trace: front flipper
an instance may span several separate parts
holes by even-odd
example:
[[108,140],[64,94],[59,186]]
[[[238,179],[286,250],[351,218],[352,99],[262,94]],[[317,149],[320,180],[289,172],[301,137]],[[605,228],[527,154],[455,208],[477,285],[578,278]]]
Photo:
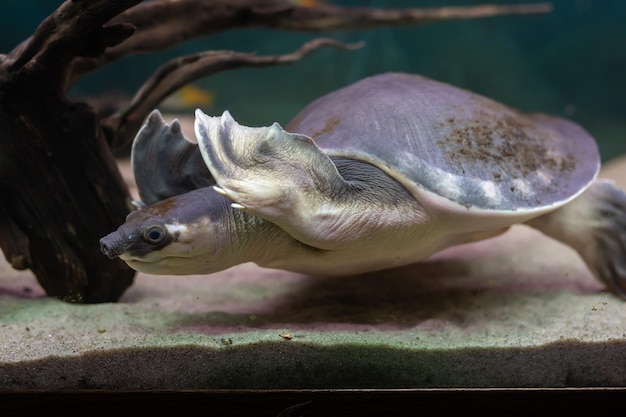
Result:
[[170,125],[166,124],[158,110],[154,110],[139,131],[134,140],[131,152],[131,162],[134,175],[142,202],[149,205],[166,198],[215,184],[206,166],[198,149],[198,145],[190,141],[183,135],[179,122],[175,119]]
[[572,202],[555,211],[529,221],[529,225],[538,229],[544,233],[571,246],[578,252],[594,275],[608,286],[610,290],[619,296],[626,299],[626,193],[614,186],[611,181],[603,180],[595,180],[585,192]]
[[325,249],[334,239],[333,230],[340,230],[344,208],[348,211],[350,207],[341,207],[341,197],[345,184],[336,167],[327,155],[323,153],[309,137],[286,132],[276,123],[268,127],[253,128],[239,125],[226,110],[221,117],[210,117],[197,109],[196,114],[195,130],[201,153],[217,184],[216,190],[231,200],[234,207],[267,220],[277,225],[298,240],[308,245]]

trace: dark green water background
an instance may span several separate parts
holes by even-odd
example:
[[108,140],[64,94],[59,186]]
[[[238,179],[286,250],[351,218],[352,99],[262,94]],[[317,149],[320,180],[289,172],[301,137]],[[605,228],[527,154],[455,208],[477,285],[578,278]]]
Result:
[[[216,100],[207,112],[218,115],[227,108],[239,122],[250,125],[267,125],[274,121],[284,124],[303,106],[318,96],[372,74],[390,71],[417,73],[475,91],[520,109],[561,115],[577,121],[597,138],[604,161],[626,152],[626,0],[555,0],[553,12],[545,15],[512,16],[449,22],[418,26],[321,34],[348,42],[363,40],[367,44],[357,52],[322,50],[289,67],[238,70],[210,76],[195,84],[214,93]],[[204,50],[228,49],[263,54],[287,53],[320,34],[282,32],[263,30],[237,30],[183,44],[161,53],[126,58],[86,76],[71,91],[75,97],[88,97],[120,89],[132,94],[152,71],[172,57]],[[31,34],[42,19],[62,2],[51,0],[1,0],[0,5],[0,53],[6,53]],[[521,3],[517,1],[481,1],[459,0],[433,1],[346,1],[334,4],[380,7],[428,7],[458,5]]]

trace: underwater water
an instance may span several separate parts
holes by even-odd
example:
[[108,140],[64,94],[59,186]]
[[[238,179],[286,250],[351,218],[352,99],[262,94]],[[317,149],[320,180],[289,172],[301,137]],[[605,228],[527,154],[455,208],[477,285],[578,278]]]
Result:
[[[324,36],[347,42],[365,41],[365,46],[356,51],[320,50],[290,66],[234,70],[200,79],[171,101],[178,111],[191,114],[196,105],[211,114],[219,114],[227,108],[239,122],[250,125],[268,125],[275,120],[284,124],[307,103],[318,96],[372,74],[390,71],[417,73],[465,88],[526,111],[540,111],[567,117],[581,124],[598,140],[604,161],[626,152],[626,2],[618,0],[554,0],[552,13],[452,21],[425,25],[327,33],[289,33],[265,30],[238,30],[188,42],[161,53],[128,57],[87,75],[77,83],[71,93],[76,98],[94,97],[117,90],[131,96],[154,70],[173,57],[205,50],[232,50],[262,54],[278,54],[292,52],[309,39]],[[0,53],[5,53],[30,35],[42,19],[62,2],[47,0],[3,0],[0,5]],[[463,0],[427,1],[391,0],[349,1],[332,1],[337,5],[382,7],[433,7],[483,4],[538,3],[538,1],[479,1]]]

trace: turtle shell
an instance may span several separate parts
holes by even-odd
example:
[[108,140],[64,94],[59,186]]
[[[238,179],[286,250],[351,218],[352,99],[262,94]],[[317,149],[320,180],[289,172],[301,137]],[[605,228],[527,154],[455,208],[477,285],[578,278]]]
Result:
[[584,129],[570,121],[541,114],[525,114],[479,95],[416,75],[388,73],[368,78],[319,98],[306,107],[286,126],[286,130],[309,135],[327,155],[365,160],[379,167],[402,183],[417,196],[429,191],[465,207],[498,211],[541,210],[563,204],[583,191],[598,174],[600,159],[596,142]]

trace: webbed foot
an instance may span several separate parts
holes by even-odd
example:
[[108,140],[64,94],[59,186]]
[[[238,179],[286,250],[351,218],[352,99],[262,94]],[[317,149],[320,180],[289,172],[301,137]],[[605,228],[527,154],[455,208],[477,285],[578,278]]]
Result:
[[596,276],[600,279],[615,293],[626,300],[626,193],[614,186],[612,182],[606,181],[597,181],[586,193],[595,203],[595,222],[592,228],[592,238],[585,248],[589,253],[587,263]]
[[592,273],[617,295],[626,299],[626,193],[615,186],[612,181],[604,180],[595,180],[584,193],[575,200],[556,211],[532,220],[528,224],[557,239],[571,246],[578,251]]
[[170,197],[208,186],[214,183],[199,152],[197,144],[191,142],[183,134],[179,123],[176,119],[167,125],[158,110],[153,110],[137,134],[133,142],[131,154],[132,168],[142,202],[149,205]]
[[232,201],[234,207],[274,222],[287,224],[296,219],[303,210],[316,205],[314,201],[321,201],[329,183],[340,179],[335,166],[325,154],[307,136],[285,132],[276,122],[270,127],[251,128],[238,124],[226,110],[221,117],[211,117],[198,110],[196,114],[195,130],[202,155],[217,183],[215,190]]

